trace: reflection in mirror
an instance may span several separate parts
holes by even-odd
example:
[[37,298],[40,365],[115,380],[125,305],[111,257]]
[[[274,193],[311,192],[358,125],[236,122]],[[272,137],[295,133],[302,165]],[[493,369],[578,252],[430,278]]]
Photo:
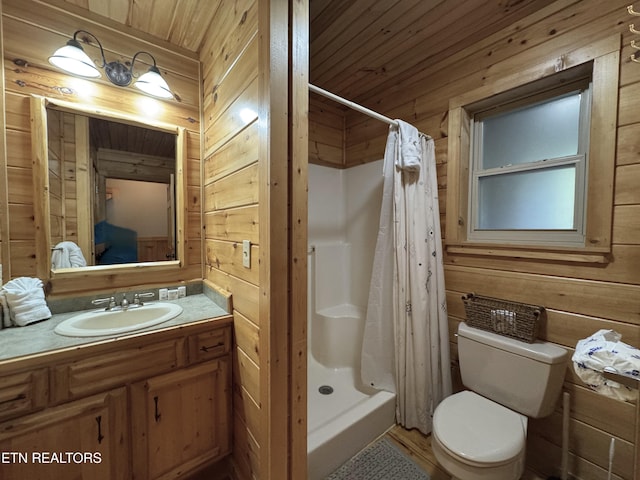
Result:
[[32,117],[32,140],[34,164],[34,221],[36,229],[36,266],[39,278],[51,278],[76,272],[83,273],[91,269],[102,275],[111,268],[123,273],[147,265],[159,268],[181,268],[184,257],[185,210],[184,205],[185,186],[184,166],[186,151],[186,136],[183,128],[83,105],[33,96],[31,101]]
[[172,260],[176,258],[175,213],[176,135],[161,131],[54,109],[50,105],[47,110],[49,203],[50,203],[50,236],[52,269]]

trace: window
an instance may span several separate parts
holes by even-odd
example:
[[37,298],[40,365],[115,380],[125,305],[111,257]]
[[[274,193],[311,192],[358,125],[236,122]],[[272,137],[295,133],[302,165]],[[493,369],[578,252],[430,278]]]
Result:
[[[449,255],[476,255],[590,263],[605,263],[611,250],[611,243],[620,57],[620,35],[615,35],[576,48],[557,57],[550,57],[544,46],[532,48],[529,57],[541,59],[539,64],[524,64],[518,55],[491,66],[492,75],[484,78],[482,86],[450,99],[449,110],[445,246]],[[499,72],[517,72],[507,76]]]
[[509,102],[474,113],[472,120],[471,162],[468,239],[489,242],[531,243],[555,245],[584,245],[584,214],[590,109],[590,80],[586,79],[561,88]]

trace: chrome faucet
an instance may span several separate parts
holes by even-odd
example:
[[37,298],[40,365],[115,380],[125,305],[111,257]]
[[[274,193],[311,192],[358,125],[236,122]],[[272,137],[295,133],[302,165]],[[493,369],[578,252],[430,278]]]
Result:
[[155,295],[154,294],[153,292],[144,292],[146,293],[142,293],[138,294],[138,293],[134,294],[134,306],[142,306],[143,304],[142,298],[151,298]]
[[107,303],[107,307],[105,309],[106,311],[110,311],[116,308],[116,303],[115,298],[116,297],[112,296],[111,297],[96,299],[92,300],[91,304],[96,305],[101,305]]
[[98,305],[102,305],[106,303],[107,305],[105,309],[106,311],[119,310],[126,311],[130,308],[134,308],[138,307],[143,306],[142,298],[152,298],[155,294],[152,292],[147,292],[143,293],[135,293],[133,297],[133,301],[129,302],[125,294],[124,293],[119,306],[117,304],[114,296],[92,300],[91,304]]

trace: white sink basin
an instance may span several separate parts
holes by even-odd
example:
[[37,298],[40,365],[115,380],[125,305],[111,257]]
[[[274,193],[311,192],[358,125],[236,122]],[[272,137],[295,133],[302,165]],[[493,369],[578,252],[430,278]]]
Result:
[[178,305],[170,303],[150,303],[142,306],[130,308],[126,310],[119,310],[107,311],[103,309],[84,312],[65,320],[55,327],[55,333],[66,336],[79,337],[113,335],[137,330],[156,325],[171,319],[182,313],[183,309]]

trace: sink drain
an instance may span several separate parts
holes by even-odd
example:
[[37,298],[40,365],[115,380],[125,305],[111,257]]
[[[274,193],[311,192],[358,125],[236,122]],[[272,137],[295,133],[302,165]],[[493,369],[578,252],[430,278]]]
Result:
[[333,387],[332,387],[328,385],[321,385],[318,390],[320,394],[327,395],[332,394],[334,390]]

